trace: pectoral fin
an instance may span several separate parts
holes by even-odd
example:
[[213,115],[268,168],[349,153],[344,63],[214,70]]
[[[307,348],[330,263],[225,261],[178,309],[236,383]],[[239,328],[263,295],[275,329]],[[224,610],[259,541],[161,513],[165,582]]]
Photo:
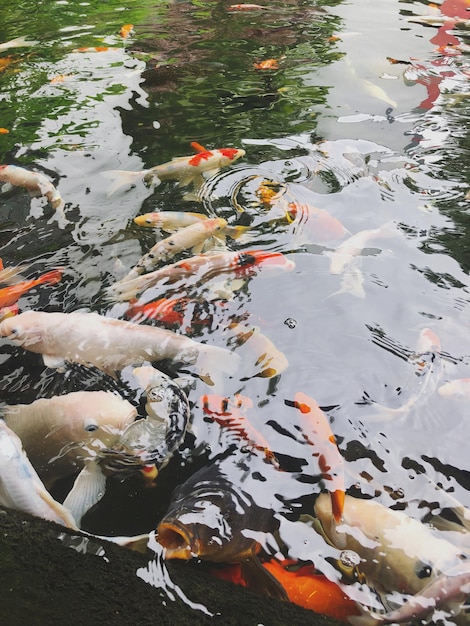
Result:
[[265,569],[257,557],[254,555],[241,563],[241,574],[248,587],[266,596],[278,599],[284,601],[288,601],[288,596],[282,585],[276,580],[272,574]]
[[43,361],[45,366],[48,367],[56,369],[60,369],[64,368],[65,364],[64,358],[56,356],[55,355],[43,354]]
[[79,526],[85,513],[101,500],[105,492],[106,486],[106,477],[104,476],[98,463],[94,461],[87,463],[76,479],[72,488],[65,500],[63,504],[70,511]]

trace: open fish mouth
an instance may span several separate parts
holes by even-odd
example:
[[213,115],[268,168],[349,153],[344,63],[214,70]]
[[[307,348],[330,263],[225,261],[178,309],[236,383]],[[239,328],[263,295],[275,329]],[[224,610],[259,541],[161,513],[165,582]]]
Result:
[[188,560],[200,554],[198,548],[199,542],[197,537],[188,531],[186,527],[176,522],[165,522],[160,524],[157,529],[157,540],[165,549],[165,558],[170,559],[177,559]]

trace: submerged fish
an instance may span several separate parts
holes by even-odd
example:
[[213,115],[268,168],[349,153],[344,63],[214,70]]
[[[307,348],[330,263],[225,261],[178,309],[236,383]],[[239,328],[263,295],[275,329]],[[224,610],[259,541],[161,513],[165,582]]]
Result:
[[134,222],[140,226],[150,228],[159,228],[162,230],[170,232],[209,219],[205,214],[181,211],[157,211],[140,215],[134,218]]
[[165,374],[150,366],[134,368],[134,375],[145,390],[147,400],[146,407],[147,417],[137,421],[127,427],[112,449],[104,451],[102,464],[115,473],[133,471],[133,462],[139,471],[143,465],[155,467],[154,479],[160,469],[166,466],[175,451],[183,441],[190,418],[190,409],[187,397],[180,385]]
[[[242,323],[233,323],[228,326],[228,331],[232,335],[228,341],[228,345],[233,346],[237,346],[237,352],[241,357],[245,367],[247,368],[246,376],[252,375],[264,378],[269,378],[280,375],[288,366],[288,360],[284,353],[277,349],[273,342],[256,327]],[[252,369],[255,373],[251,374]]]
[[[137,300],[131,301],[124,315],[134,321],[139,322],[147,319],[154,320],[171,327],[183,328],[183,329],[186,335],[192,334],[199,328],[212,325],[214,315],[211,310],[211,304],[205,299],[195,299],[184,297],[172,299],[163,298],[144,304],[139,304]],[[221,301],[216,303],[223,307],[225,302]]]
[[62,505],[53,499],[45,487],[25,453],[20,438],[8,427],[4,421],[0,419],[0,504],[7,507],[55,522],[76,530],[77,526],[70,512]]
[[211,150],[200,149],[196,155],[190,156],[177,157],[166,163],[138,172],[113,170],[101,173],[113,182],[107,194],[111,195],[123,186],[133,184],[140,180],[150,184],[159,185],[161,181],[172,180],[178,180],[181,186],[186,186],[192,183],[197,189],[203,182],[203,175],[208,176],[215,174],[221,168],[232,164],[237,160],[245,155],[245,150],[233,148],[223,148]]
[[0,44],[0,52],[11,48],[24,47],[32,46],[40,42],[33,40],[28,40],[23,36],[21,36],[16,38]]
[[53,285],[59,282],[62,277],[62,270],[56,269],[42,275],[36,279],[26,280],[10,286],[2,288],[0,288],[0,307],[8,307],[14,305],[20,297],[33,288],[44,284]]
[[170,285],[182,280],[190,278],[199,281],[206,281],[223,273],[232,272],[239,276],[247,276],[254,275],[258,269],[277,268],[283,270],[291,270],[295,267],[294,263],[281,253],[258,250],[247,250],[236,252],[214,252],[197,255],[174,263],[119,285],[111,285],[107,290],[111,298],[124,301],[133,299],[141,292],[160,283]]
[[157,528],[157,540],[165,548],[164,555],[166,559],[180,559],[187,560],[193,557],[217,563],[240,563],[244,577],[254,589],[280,599],[286,600],[287,596],[283,588],[261,565],[257,555],[261,549],[260,544],[250,536],[250,532],[256,531],[269,532],[273,524],[272,511],[258,507],[250,496],[231,483],[218,464],[212,464],[201,469],[173,492],[169,508]]
[[128,274],[118,282],[120,284],[137,277],[144,272],[150,272],[160,263],[164,263],[171,259],[181,252],[190,249],[196,254],[201,252],[204,244],[208,239],[221,232],[227,224],[226,220],[222,218],[211,218],[182,228],[172,235],[161,240],[152,247],[149,252],[145,254]]
[[460,379],[455,379],[447,382],[442,385],[438,388],[438,392],[440,396],[446,397],[450,397],[466,399],[470,398],[470,378],[464,378]]
[[59,396],[38,399],[31,403],[5,406],[0,411],[5,422],[22,440],[26,453],[47,487],[52,486],[56,480],[71,475],[82,468],[86,462],[94,458],[102,448],[111,447],[127,426],[133,422],[137,414],[136,409],[126,400],[111,392],[99,391],[79,391]]
[[240,357],[225,349],[212,345],[202,344],[185,336],[176,334],[168,330],[105,317],[94,313],[52,313],[28,311],[17,316],[3,320],[0,324],[0,336],[7,338],[15,344],[33,352],[42,354],[45,366],[60,367],[66,362],[72,362],[95,366],[107,373],[113,375],[128,365],[139,365],[146,361],[151,362],[168,359],[174,363],[180,363],[193,366],[198,375],[211,385],[220,374],[234,374],[238,368]]
[[257,429],[255,429],[245,414],[246,409],[252,408],[253,404],[250,399],[239,394],[235,396],[233,401],[216,394],[206,394],[201,397],[200,404],[202,405],[204,414],[212,421],[214,421],[224,428],[235,434],[237,438],[243,440],[243,445],[262,452],[268,462],[279,468],[279,464],[275,456],[268,443]]
[[299,226],[302,230],[302,233],[307,236],[310,243],[325,243],[344,239],[348,232],[341,222],[325,210],[321,209],[309,204],[303,204],[296,202],[291,202],[287,204],[286,215],[289,222]]
[[2,165],[0,168],[0,182],[7,183],[12,186],[24,187],[32,196],[45,196],[51,205],[56,211],[56,216],[59,222],[65,220],[65,216],[63,211],[65,204],[59,192],[45,175],[39,172],[34,172],[19,166],[11,165]]
[[300,430],[306,442],[314,449],[313,456],[318,458],[318,463],[325,486],[330,493],[333,518],[339,523],[343,513],[345,495],[344,472],[344,464],[343,459],[338,449],[335,438],[327,418],[314,399],[301,392],[296,392],[294,399],[294,405],[300,412]]
[[[317,571],[313,565],[299,563],[291,559],[280,561],[276,559],[261,562],[262,567],[270,573],[283,587],[288,597],[289,601],[305,608],[341,621],[347,622],[350,616],[359,614],[356,602],[350,599],[338,585]],[[249,586],[247,582],[243,577],[239,564],[212,568],[211,573],[217,577],[244,586]]]
[[[430,613],[441,599],[442,584],[446,587],[445,603],[461,600],[460,585],[452,580],[457,569],[467,582],[470,565],[467,556],[451,543],[436,536],[429,527],[399,511],[390,509],[374,501],[355,498],[349,496],[345,497],[342,520],[338,524],[333,518],[330,499],[322,493],[315,502],[315,513],[325,539],[339,550],[353,551],[359,556],[357,570],[376,591],[395,592],[412,596],[394,613],[393,622],[410,621],[411,617],[421,619]],[[375,617],[366,615],[353,619],[356,624],[380,623],[381,619],[375,622]],[[377,618],[388,619],[386,614]],[[422,603],[420,594],[424,594]]]

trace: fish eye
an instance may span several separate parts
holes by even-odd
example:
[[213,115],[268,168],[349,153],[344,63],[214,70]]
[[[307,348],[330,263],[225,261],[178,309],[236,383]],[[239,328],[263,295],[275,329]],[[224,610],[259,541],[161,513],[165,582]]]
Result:
[[421,563],[417,566],[416,570],[416,574],[419,579],[429,578],[432,574],[432,567],[428,564]]
[[99,425],[92,421],[86,421],[84,427],[85,431],[88,432],[94,432],[99,429]]

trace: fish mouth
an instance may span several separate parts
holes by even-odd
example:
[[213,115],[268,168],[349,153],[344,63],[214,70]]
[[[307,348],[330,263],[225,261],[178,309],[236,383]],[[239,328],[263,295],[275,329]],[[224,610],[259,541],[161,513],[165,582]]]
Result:
[[170,559],[177,559],[188,560],[198,555],[199,551],[198,546],[199,542],[196,536],[189,532],[187,528],[177,522],[162,522],[157,529],[157,540],[165,549],[165,558]]

